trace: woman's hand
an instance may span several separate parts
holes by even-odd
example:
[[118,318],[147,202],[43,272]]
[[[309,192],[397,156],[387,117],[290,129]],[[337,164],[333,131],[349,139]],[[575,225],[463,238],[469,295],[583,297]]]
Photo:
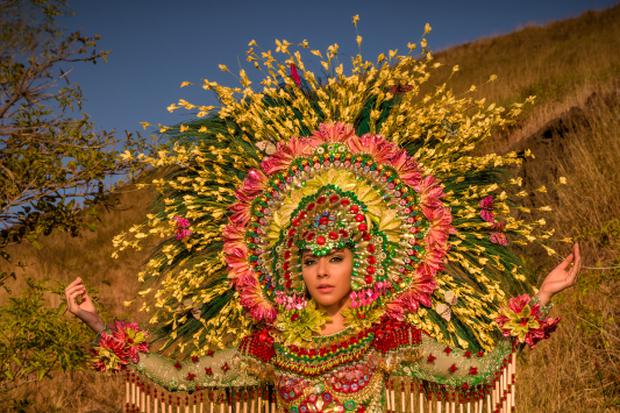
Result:
[[65,289],[65,299],[66,297],[68,311],[75,315],[86,324],[94,331],[98,333],[105,329],[106,326],[99,316],[93,303],[83,283],[82,279],[78,277],[70,284]]
[[548,304],[553,296],[567,288],[576,284],[576,278],[581,267],[581,262],[580,249],[578,243],[573,244],[573,251],[556,267],[546,276],[540,288],[538,295],[541,305],[545,305]]

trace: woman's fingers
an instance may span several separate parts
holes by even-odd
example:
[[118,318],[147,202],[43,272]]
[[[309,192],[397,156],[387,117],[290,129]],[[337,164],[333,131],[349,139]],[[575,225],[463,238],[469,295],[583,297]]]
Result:
[[67,295],[68,308],[71,313],[76,314],[79,310],[79,305],[77,301],[77,298],[82,294],[78,291],[74,291]]
[[570,266],[571,262],[573,262],[574,258],[575,257],[573,253],[570,253],[558,266],[559,268],[566,269]]
[[85,294],[86,292],[86,290],[84,286],[82,285],[77,285],[70,288],[67,288],[65,291],[65,296],[68,297],[76,292],[78,292],[81,294]]
[[65,290],[80,284],[83,284],[82,279],[80,277],[76,277],[66,288]]

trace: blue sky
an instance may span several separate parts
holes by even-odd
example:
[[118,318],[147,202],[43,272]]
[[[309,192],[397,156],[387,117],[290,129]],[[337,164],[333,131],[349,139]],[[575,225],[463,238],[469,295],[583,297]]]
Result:
[[76,16],[64,18],[60,23],[69,31],[79,30],[86,34],[101,34],[100,48],[111,51],[109,63],[93,65],[79,64],[72,67],[71,78],[82,86],[85,99],[84,110],[90,114],[98,129],[114,130],[118,132],[138,130],[140,121],[168,124],[176,123],[186,118],[187,114],[169,114],[164,107],[182,97],[199,104],[214,104],[213,97],[199,88],[179,90],[179,82],[186,80],[200,84],[203,78],[234,85],[234,78],[219,71],[216,66],[222,62],[234,70],[243,64],[248,40],[255,39],[264,48],[273,48],[275,38],[298,42],[307,38],[312,48],[324,49],[334,41],[341,45],[342,57],[355,53],[355,32],[350,18],[357,13],[360,17],[359,32],[364,38],[363,53],[368,59],[380,52],[396,48],[405,52],[407,41],[419,41],[426,21],[434,27],[428,41],[432,50],[438,50],[484,37],[507,33],[530,24],[542,24],[579,15],[587,10],[603,9],[618,2],[614,0],[555,0],[487,1],[483,0],[453,1],[323,0],[309,2],[264,0],[246,1],[145,1],[88,1],[70,2]]

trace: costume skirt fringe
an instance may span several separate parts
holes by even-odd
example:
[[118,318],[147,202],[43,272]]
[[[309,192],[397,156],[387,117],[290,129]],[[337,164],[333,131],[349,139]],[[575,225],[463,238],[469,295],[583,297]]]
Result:
[[[514,353],[505,359],[501,370],[495,374],[493,382],[483,386],[465,387],[457,390],[431,382],[423,382],[406,377],[391,377],[386,386],[386,413],[512,413],[515,408],[515,384],[516,362]],[[133,372],[128,372],[126,376],[126,395],[125,412],[131,413],[278,413],[275,391],[272,385],[265,385],[249,387],[204,388],[191,393],[183,392],[170,392]]]

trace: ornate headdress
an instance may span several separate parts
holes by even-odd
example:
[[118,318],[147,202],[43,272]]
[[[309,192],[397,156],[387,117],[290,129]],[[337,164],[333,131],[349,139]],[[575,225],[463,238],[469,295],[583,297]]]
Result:
[[335,249],[350,248],[355,258],[352,279],[351,306],[359,319],[366,320],[374,309],[372,321],[385,312],[402,319],[407,312],[415,312],[420,304],[430,306],[432,293],[436,287],[435,274],[443,267],[442,262],[447,250],[452,218],[450,211],[442,202],[443,190],[436,179],[421,172],[413,158],[404,150],[379,135],[367,134],[359,138],[351,126],[342,123],[320,124],[319,129],[308,137],[295,137],[277,147],[275,153],[264,159],[259,170],[251,170],[238,191],[239,202],[232,206],[233,213],[224,231],[224,250],[241,303],[256,321],[273,322],[279,313],[306,308],[305,287],[301,278],[302,252],[308,250],[319,257]]
[[202,88],[216,92],[221,104],[217,116],[207,115],[212,108],[181,100],[168,108],[195,110],[198,120],[170,128],[161,127],[176,143],[156,158],[144,158],[154,166],[172,168],[166,178],[153,181],[162,196],[160,213],[148,215],[148,222],[116,238],[117,249],[137,245],[148,233],[169,236],[140,277],[158,285],[145,289],[143,309],[154,313],[151,321],[165,327],[168,344],[177,343],[181,351],[202,355],[212,348],[233,345],[259,323],[290,329],[315,317],[307,301],[301,274],[301,252],[308,250],[318,256],[346,246],[354,253],[350,315],[352,322],[370,322],[384,316],[410,321],[441,341],[467,349],[491,348],[497,331],[492,322],[507,291],[528,289],[519,260],[505,245],[524,245],[550,236],[542,221],[532,222],[514,216],[523,194],[520,179],[501,179],[501,169],[521,163],[516,153],[479,155],[479,144],[496,130],[511,123],[521,110],[521,102],[507,109],[475,99],[470,91],[458,97],[444,84],[430,85],[430,73],[440,66],[424,48],[418,59],[411,54],[403,56],[391,51],[387,57],[381,53],[375,64],[355,55],[350,75],[337,63],[338,45],[329,46],[324,60],[320,51],[311,50],[329,75],[321,82],[303,62],[300,50],[309,47],[305,41],[293,52],[290,42],[277,40],[275,52],[285,57],[279,62],[270,50],[257,54],[255,41],[250,43],[247,60],[266,73],[257,92],[243,69],[239,73],[241,88],[230,88],[205,80]]

